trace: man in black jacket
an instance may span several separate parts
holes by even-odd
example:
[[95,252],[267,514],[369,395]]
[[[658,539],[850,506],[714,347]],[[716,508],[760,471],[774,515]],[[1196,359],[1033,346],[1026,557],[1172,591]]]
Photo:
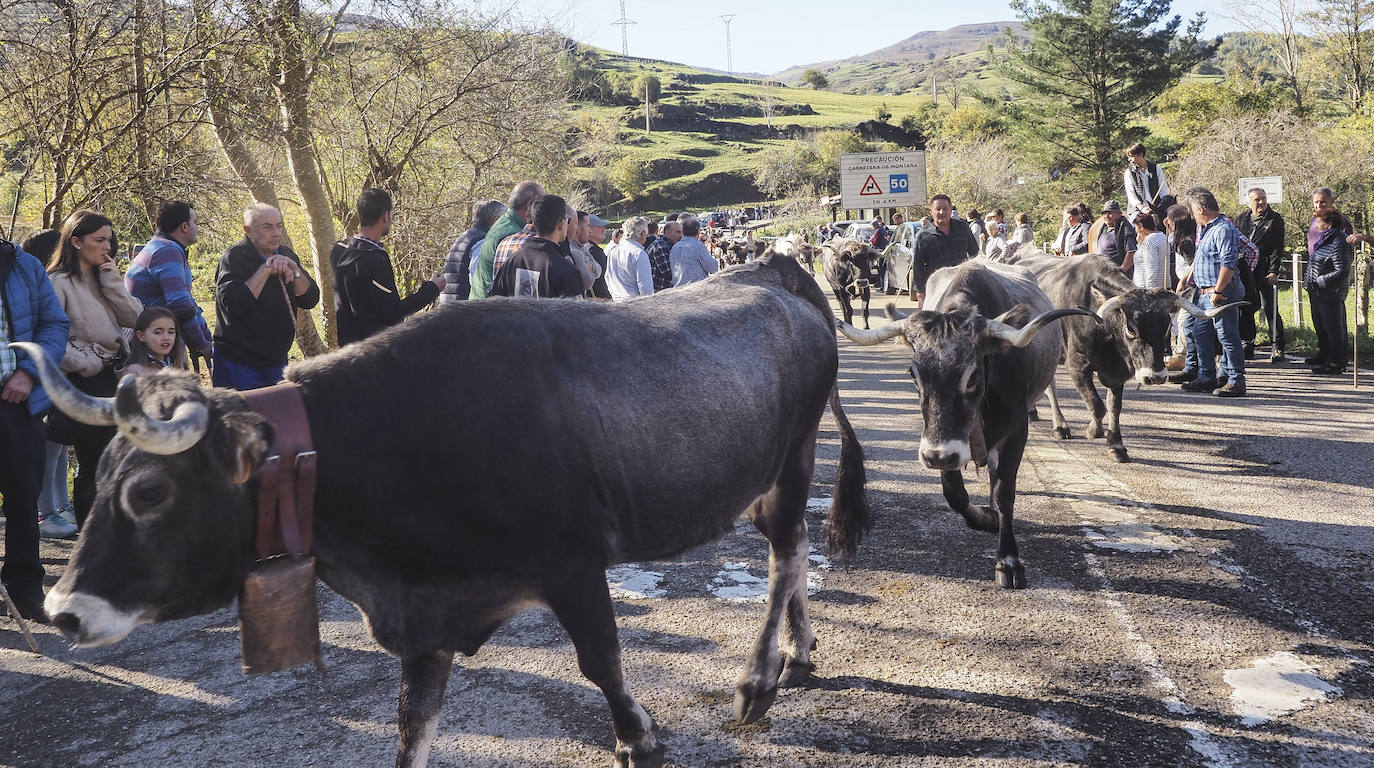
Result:
[[[1252,187],[1248,192],[1249,209],[1238,216],[1236,222],[1238,229],[1255,244],[1259,252],[1257,265],[1254,271],[1254,281],[1264,316],[1270,325],[1270,333],[1273,343],[1270,361],[1276,363],[1284,361],[1285,340],[1283,321],[1278,311],[1276,286],[1282,269],[1284,253],[1285,224],[1281,215],[1268,206],[1265,189]],[[1252,317],[1257,308],[1253,304],[1249,307],[1240,309],[1243,313],[1248,312]],[[1250,325],[1255,325],[1252,318]]]
[[498,200],[483,200],[474,204],[472,216],[474,224],[453,243],[446,259],[444,270],[445,286],[439,297],[439,304],[468,300],[470,291],[472,259],[480,254],[477,248],[484,240],[495,221],[506,212],[507,206]]
[[608,222],[597,215],[591,214],[588,221],[588,249],[594,259],[601,268],[602,274],[594,282],[590,292],[591,297],[597,299],[612,300],[606,283],[605,272],[607,265],[607,257],[600,244],[605,241]]
[[566,238],[571,219],[567,216],[568,206],[562,197],[548,195],[534,203],[531,212],[536,235],[525,241],[512,257],[505,262],[495,275],[489,296],[544,298],[564,298],[581,296],[584,291],[584,281],[569,257],[564,254],[560,245]]
[[366,338],[418,311],[436,300],[446,283],[442,272],[417,288],[404,300],[399,296],[390,259],[380,240],[388,234],[393,217],[393,201],[385,190],[370,188],[361,193],[357,206],[361,231],[344,243],[337,244],[330,255],[335,277],[335,297],[339,346]]
[[282,217],[276,208],[262,203],[249,206],[244,215],[244,240],[224,251],[216,271],[216,298],[217,320],[214,335],[215,362],[211,381],[217,386],[246,390],[269,386],[281,381],[296,329],[295,310],[313,308],[320,301],[319,289],[294,252],[282,243],[284,234]]

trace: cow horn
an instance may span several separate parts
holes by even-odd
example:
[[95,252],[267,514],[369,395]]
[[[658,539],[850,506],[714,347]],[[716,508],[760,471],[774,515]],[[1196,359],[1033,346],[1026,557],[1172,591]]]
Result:
[[1125,302],[1125,295],[1118,295],[1106,300],[1103,304],[1099,306],[1096,312],[1096,316],[1103,319],[1112,311],[1118,308]]
[[1027,347],[1040,331],[1050,323],[1065,316],[1081,315],[1099,319],[1093,312],[1078,308],[1054,309],[1041,314],[1019,329],[995,320],[987,320],[984,332],[984,336],[999,338],[1007,341],[1019,348]]
[[170,420],[152,419],[143,409],[137,393],[134,376],[126,376],[120,384],[116,393],[114,411],[115,422],[119,429],[135,446],[148,453],[166,455],[181,453],[194,445],[205,435],[208,428],[208,410],[203,403],[184,401],[177,405]]
[[894,320],[902,320],[906,318],[906,314],[897,310],[894,303],[889,302],[885,307],[885,312],[888,318]]
[[1219,306],[1212,307],[1211,309],[1204,310],[1199,306],[1179,296],[1175,296],[1175,301],[1178,307],[1186,311],[1194,317],[1211,319],[1216,317],[1222,312],[1235,308],[1239,308],[1245,306],[1249,306],[1249,302],[1241,301],[1232,302]]
[[32,342],[13,342],[8,347],[23,351],[34,361],[44,390],[60,411],[79,423],[96,426],[110,426],[115,424],[114,407],[114,398],[92,396],[80,391],[60,370],[56,362],[48,357],[40,345]]
[[890,324],[879,329],[865,330],[860,330],[842,321],[837,321],[837,327],[842,334],[852,341],[860,345],[867,346],[875,345],[896,337],[903,333],[903,325],[899,323]]

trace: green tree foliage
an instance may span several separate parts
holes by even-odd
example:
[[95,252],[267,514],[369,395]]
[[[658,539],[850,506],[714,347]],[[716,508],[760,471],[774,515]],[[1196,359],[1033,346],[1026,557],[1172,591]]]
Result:
[[616,162],[611,171],[610,180],[626,197],[631,198],[637,197],[645,192],[645,185],[642,165],[636,160],[626,157]]
[[1209,126],[1220,118],[1247,115],[1265,115],[1272,111],[1283,107],[1286,100],[1284,89],[1275,83],[1262,84],[1233,77],[1222,82],[1188,81],[1176,85],[1161,96],[1156,105],[1164,120],[1175,128],[1176,137],[1186,142],[1198,136]]
[[1142,134],[1130,124],[1150,103],[1216,50],[1218,42],[1199,39],[1205,18],[1200,13],[1180,35],[1182,20],[1177,16],[1167,18],[1172,0],[1012,0],[1011,6],[1024,21],[1031,40],[1021,45],[1010,39],[1007,58],[997,67],[1004,76],[1025,87],[1020,125],[1037,140],[1051,144],[1094,178],[1101,196],[1107,196],[1116,188],[1122,148]]
[[808,85],[817,90],[822,90],[829,87],[829,82],[825,75],[820,71],[814,68],[809,68],[804,70],[801,76],[801,81],[804,85]]
[[1374,80],[1374,0],[1316,0],[1315,7],[1305,18],[1321,40],[1321,56],[1331,76],[1325,80],[1328,95],[1341,100],[1350,114],[1357,113],[1363,106]]
[[963,101],[958,107],[942,111],[939,115],[937,132],[942,140],[949,142],[982,140],[1003,134],[1006,130],[1006,121],[1000,113],[980,102]]

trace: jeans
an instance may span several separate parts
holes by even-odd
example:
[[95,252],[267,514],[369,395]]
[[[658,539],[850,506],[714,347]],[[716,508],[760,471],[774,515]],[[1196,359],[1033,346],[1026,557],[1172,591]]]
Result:
[[212,374],[212,385],[219,387],[224,387],[244,391],[270,386],[282,382],[285,363],[274,366],[259,367],[237,363],[217,354]]
[[1181,319],[1179,319],[1180,334],[1184,340],[1185,372],[1196,374],[1199,369],[1198,353],[1195,339],[1197,318],[1186,312],[1181,312]]
[[[1243,345],[1239,330],[1239,308],[1222,312],[1208,323],[1202,318],[1197,318],[1194,327],[1198,358],[1198,379],[1213,380],[1217,378],[1216,356],[1220,345],[1221,363],[1220,374],[1234,383],[1243,385],[1245,380]],[[1243,287],[1233,280],[1227,287],[1226,298],[1228,303],[1239,300],[1243,295]],[[1212,293],[1204,292],[1197,304],[1205,310],[1213,308]]]
[[41,591],[44,572],[39,557],[39,534],[36,510],[43,466],[44,427],[40,418],[29,414],[29,402],[11,403],[0,401],[0,493],[3,497],[3,513],[6,518],[4,563],[0,570],[0,578],[10,591],[28,596]]
[[41,490],[38,499],[38,515],[40,519],[48,517],[64,508],[70,501],[68,491],[67,471],[69,450],[67,445],[45,440],[44,461]]

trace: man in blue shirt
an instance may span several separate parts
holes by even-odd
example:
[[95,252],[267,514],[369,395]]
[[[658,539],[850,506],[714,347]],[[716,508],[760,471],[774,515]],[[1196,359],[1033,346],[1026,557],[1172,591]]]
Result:
[[[1211,191],[1203,187],[1194,187],[1187,191],[1183,198],[1199,228],[1197,247],[1190,273],[1199,290],[1198,304],[1204,309],[1239,302],[1243,299],[1245,290],[1237,274],[1239,253],[1239,232],[1229,220],[1220,214],[1217,200]],[[1193,325],[1199,361],[1198,378],[1182,386],[1185,391],[1211,391],[1218,397],[1242,397],[1246,395],[1243,344],[1239,330],[1238,311],[1230,310],[1219,313],[1210,324],[1201,319]],[[1219,381],[1215,361],[1219,339],[1222,361]]]

